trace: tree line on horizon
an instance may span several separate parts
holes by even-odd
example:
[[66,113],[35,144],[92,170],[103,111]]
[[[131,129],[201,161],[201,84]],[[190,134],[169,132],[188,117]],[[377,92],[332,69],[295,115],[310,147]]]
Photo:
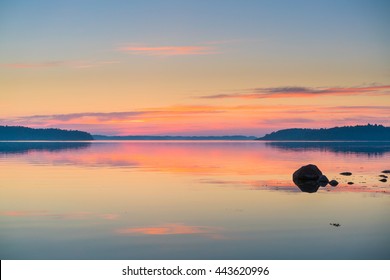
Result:
[[270,133],[258,139],[259,140],[286,140],[309,141],[382,141],[390,141],[390,127],[386,127],[382,125],[373,124],[369,124],[365,125],[361,125],[327,128],[314,129],[304,128],[299,128],[285,129]]
[[390,127],[384,127],[383,125],[371,124],[366,125],[362,125],[315,129],[305,128],[295,128],[279,130],[266,135],[260,138],[256,138],[252,136],[233,135],[221,136],[135,136],[115,136],[93,135],[87,132],[75,130],[66,130],[54,128],[32,128],[20,126],[0,126],[0,141],[25,140],[40,141],[38,140],[56,141],[54,140],[63,141],[100,140],[254,140],[275,140],[298,141],[386,141],[390,141]]
[[40,140],[55,141],[55,140],[62,141],[70,141],[89,140],[93,140],[92,135],[86,132],[75,130],[65,130],[54,128],[40,128],[38,129],[20,126],[0,126],[0,140],[4,141],[17,140],[29,140],[36,141]]

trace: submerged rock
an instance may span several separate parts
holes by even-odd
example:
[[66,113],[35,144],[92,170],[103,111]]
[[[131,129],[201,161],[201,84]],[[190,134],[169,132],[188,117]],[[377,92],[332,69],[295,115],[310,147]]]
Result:
[[330,180],[332,181],[329,181],[329,185],[331,185],[333,187],[337,186],[339,184],[338,181],[334,180]]
[[383,182],[387,182],[387,179],[383,178],[385,179],[380,179],[379,181]]
[[351,172],[341,172],[340,175],[349,176],[353,175],[352,174]]

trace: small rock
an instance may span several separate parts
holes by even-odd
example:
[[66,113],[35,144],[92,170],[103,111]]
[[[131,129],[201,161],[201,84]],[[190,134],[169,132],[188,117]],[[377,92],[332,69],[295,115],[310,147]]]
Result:
[[390,170],[383,170],[382,173],[385,173],[390,174]]
[[325,187],[329,182],[328,178],[324,175],[321,175],[319,179],[318,178],[318,183],[321,187]]
[[334,180],[330,180],[332,181],[329,181],[329,185],[333,186],[334,187],[338,185],[338,181]]
[[351,172],[341,172],[340,175],[349,176],[353,175],[352,174]]
[[346,184],[351,185],[355,184],[353,183],[355,182],[349,182]]
[[387,179],[383,178],[385,179],[380,179],[379,181],[383,182],[387,182]]
[[336,227],[340,227],[341,225],[338,223],[331,223],[329,224]]
[[379,175],[379,177],[386,178],[388,178],[388,176],[384,175]]

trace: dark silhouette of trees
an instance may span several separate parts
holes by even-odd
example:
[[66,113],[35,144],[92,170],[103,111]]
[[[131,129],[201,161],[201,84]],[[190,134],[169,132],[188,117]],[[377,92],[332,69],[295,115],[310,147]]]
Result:
[[70,141],[89,140],[93,140],[92,135],[86,132],[74,130],[66,130],[50,128],[46,129],[36,129],[20,126],[0,126],[0,140],[4,141],[19,140],[45,140],[52,141],[56,140],[61,141]]
[[326,129],[323,128],[319,129],[303,129],[297,128],[280,130],[266,135],[258,140],[270,140],[313,141],[390,141],[390,127],[385,127],[382,125],[373,124],[375,125],[368,124],[368,125],[347,126],[341,127],[337,127]]

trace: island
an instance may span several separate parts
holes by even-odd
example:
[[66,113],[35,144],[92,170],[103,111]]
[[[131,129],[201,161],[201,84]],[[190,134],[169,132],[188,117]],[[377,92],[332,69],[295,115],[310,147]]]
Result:
[[0,141],[88,141],[93,140],[92,135],[86,132],[75,130],[65,130],[53,128],[38,129],[20,126],[0,126]]
[[267,134],[263,137],[255,139],[257,140],[280,141],[390,141],[390,127],[386,127],[382,125],[372,124],[366,125],[347,126],[328,128],[315,129],[299,128],[285,129]]

